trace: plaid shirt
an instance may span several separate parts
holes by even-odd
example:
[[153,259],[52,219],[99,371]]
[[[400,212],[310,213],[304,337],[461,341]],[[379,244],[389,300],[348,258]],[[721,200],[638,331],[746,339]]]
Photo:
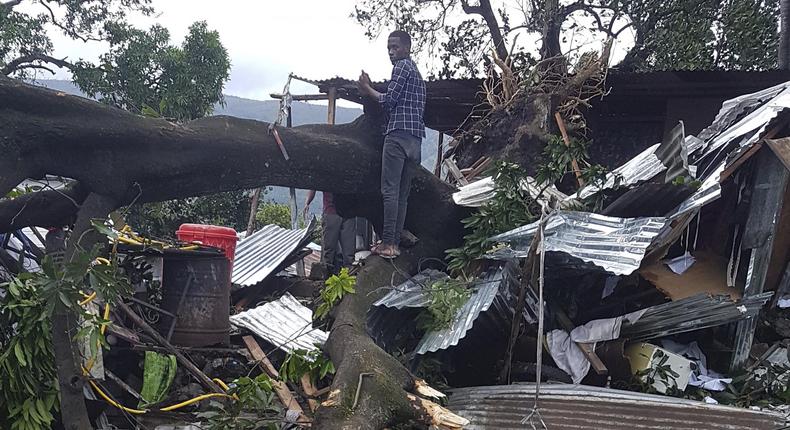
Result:
[[388,124],[384,134],[388,134],[395,130],[403,130],[417,137],[422,138],[426,136],[423,116],[425,107],[426,93],[425,84],[417,67],[410,57],[396,61],[393,68],[392,77],[388,85],[386,93],[380,96],[379,100],[388,116]]

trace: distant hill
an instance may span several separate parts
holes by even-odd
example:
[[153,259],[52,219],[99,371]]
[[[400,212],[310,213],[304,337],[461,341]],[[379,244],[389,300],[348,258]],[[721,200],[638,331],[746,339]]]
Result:
[[[218,104],[214,107],[213,115],[224,115],[270,122],[275,120],[279,106],[279,100],[255,100],[225,94],[225,106]],[[326,123],[327,113],[326,106],[310,104],[303,102],[292,102],[293,125],[314,124]],[[428,135],[422,145],[422,165],[432,171],[436,162],[438,138],[438,133],[432,130],[428,130]],[[75,84],[66,80],[37,80],[35,84],[77,96],[86,97]],[[336,114],[336,123],[343,123],[351,122],[362,114],[362,110],[358,108],[337,107]],[[287,204],[289,200],[289,192],[287,188],[279,187],[271,187],[264,199]],[[311,213],[321,213],[321,199],[319,194],[311,206]],[[297,189],[297,201],[300,207],[306,198],[306,191]]]

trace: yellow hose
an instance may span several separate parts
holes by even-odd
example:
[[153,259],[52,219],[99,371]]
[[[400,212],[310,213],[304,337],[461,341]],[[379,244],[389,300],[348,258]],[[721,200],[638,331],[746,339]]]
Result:
[[107,259],[102,257],[98,257],[93,261],[98,264],[109,265],[112,263]]
[[87,297],[83,300],[79,302],[80,307],[81,306],[85,306],[86,305],[95,299],[97,295],[98,294],[94,291],[89,295],[85,296],[85,294],[83,294],[83,296]]
[[102,391],[94,381],[89,379],[89,382],[94,389],[106,402],[115,407],[122,410],[132,414],[140,414],[138,415],[144,414],[148,412],[148,410],[142,410],[129,408],[122,405],[118,403],[113,400]]
[[166,412],[175,410],[189,405],[208,398],[216,397],[220,397],[233,398],[227,394],[221,393],[207,393],[209,394],[204,394],[194,398],[178,404],[158,409],[161,411]]
[[229,388],[221,379],[217,378],[213,378],[212,381],[218,384],[223,390],[227,392],[229,389]]
[[[159,411],[167,412],[176,410],[181,408],[206,399],[216,397],[224,397],[239,400],[236,395],[231,396],[223,393],[207,393],[183,402],[159,409]],[[136,414],[140,415],[149,412],[149,410],[134,409],[124,406],[110,398],[93,380],[89,379],[89,382],[93,388],[106,402],[115,407],[131,414]],[[90,371],[95,363],[95,357],[91,357],[82,369],[85,376],[89,375]],[[94,290],[90,295],[82,294],[85,299],[79,303],[82,307],[96,298],[97,294]],[[219,385],[226,393],[229,389],[228,385],[218,378],[212,380]],[[110,305],[106,302],[103,315],[104,320],[109,320],[110,314]],[[103,335],[106,330],[107,325],[102,325],[99,332]],[[108,260],[98,257],[97,261],[100,259],[105,261],[109,264]]]
[[119,235],[118,238],[119,241],[127,244],[136,245],[143,245],[142,243],[132,239],[122,236]]

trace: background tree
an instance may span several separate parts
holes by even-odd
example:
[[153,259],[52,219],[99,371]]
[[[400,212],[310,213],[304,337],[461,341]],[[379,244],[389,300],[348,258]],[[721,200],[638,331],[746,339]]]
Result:
[[[34,70],[48,70],[52,73],[52,67],[69,67],[73,64],[66,60],[52,57],[52,42],[44,27],[50,23],[68,37],[85,41],[95,41],[106,40],[108,36],[105,25],[109,23],[123,23],[129,13],[141,13],[149,16],[153,11],[148,0],[9,0],[0,4],[0,73],[21,78],[32,78]],[[40,6],[38,13],[19,12],[19,6],[26,3]]]
[[511,53],[516,68],[560,55],[576,58],[584,52],[578,48],[586,42],[603,40],[607,38],[619,39],[619,47],[628,46],[628,52],[622,66],[632,70],[715,68],[757,70],[775,67],[778,43],[777,26],[779,7],[777,0],[588,0],[560,1],[523,0],[514,5],[503,1],[479,0],[475,5],[466,0],[401,0],[395,1],[365,0],[355,7],[353,16],[364,28],[368,37],[373,38],[396,27],[408,31],[414,36],[416,51],[427,58],[440,58],[440,64],[429,64],[431,74],[440,77],[476,76],[484,70],[486,56],[493,48],[501,59]]
[[132,112],[159,115],[175,121],[191,120],[211,114],[215,103],[223,103],[222,91],[229,74],[230,63],[227,52],[221,43],[218,32],[208,30],[206,22],[200,21],[190,26],[188,34],[180,47],[170,45],[170,36],[168,30],[156,24],[147,31],[136,29],[126,24],[108,23],[105,28],[110,50],[101,56],[98,66],[81,60],[73,68],[74,80],[81,90],[103,102]]

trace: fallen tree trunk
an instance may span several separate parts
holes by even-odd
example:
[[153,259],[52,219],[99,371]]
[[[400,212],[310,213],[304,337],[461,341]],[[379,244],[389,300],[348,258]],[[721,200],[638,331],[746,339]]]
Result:
[[[379,188],[382,139],[376,119],[365,115],[349,125],[313,125],[278,130],[291,159],[285,160],[269,132],[267,123],[227,117],[212,117],[178,125],[159,119],[144,118],[88,100],[0,77],[0,196],[5,194],[25,178],[56,174],[77,180],[78,184],[67,190],[41,192],[13,200],[0,201],[0,232],[30,225],[54,226],[72,219],[87,195],[99,195],[123,205],[157,201],[271,185],[335,192],[339,212],[344,216],[362,215],[380,227],[382,212]],[[358,275],[357,294],[347,295],[336,309],[327,349],[337,368],[331,397],[317,412],[316,428],[374,429],[409,421],[438,425],[444,412],[439,406],[413,396],[416,381],[401,364],[376,346],[364,330],[367,310],[395,279],[413,274],[424,257],[443,258],[445,249],[460,244],[462,233],[461,219],[467,212],[452,203],[450,187],[423,169],[411,165],[418,170],[412,185],[406,227],[421,239],[417,246],[393,262],[372,257]],[[451,414],[446,428],[456,428]],[[358,394],[356,388],[360,378],[365,379]],[[358,396],[357,405],[348,402]]]

